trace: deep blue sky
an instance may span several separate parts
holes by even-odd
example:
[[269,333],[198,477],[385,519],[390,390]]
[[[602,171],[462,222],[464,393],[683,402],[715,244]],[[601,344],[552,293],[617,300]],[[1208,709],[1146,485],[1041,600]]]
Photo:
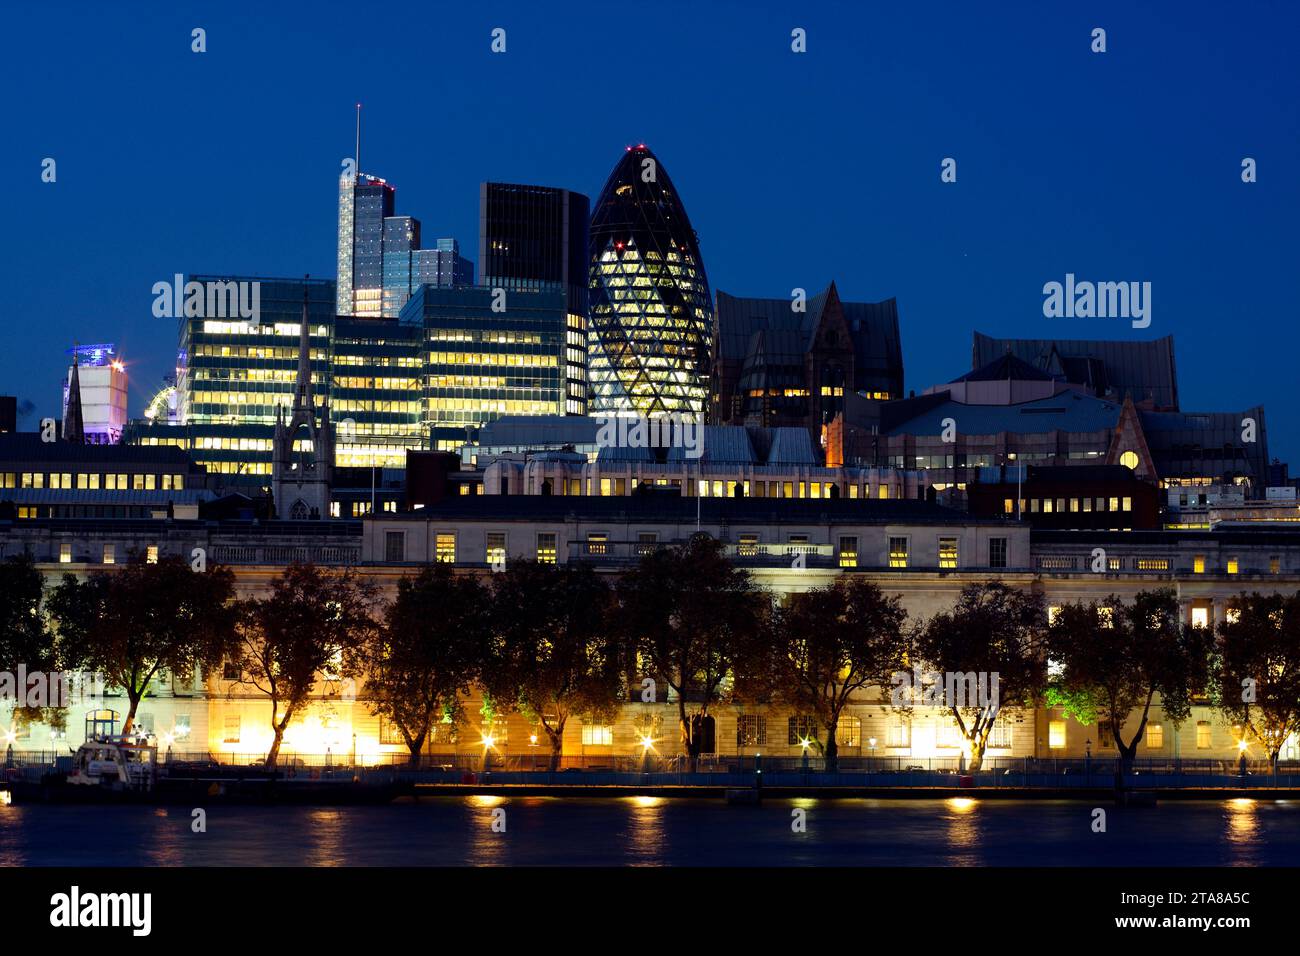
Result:
[[[833,278],[845,299],[899,299],[908,388],[920,389],[969,369],[973,329],[999,335],[1116,338],[1174,335],[1184,409],[1229,411],[1266,403],[1272,454],[1300,461],[1300,410],[1294,407],[1300,195],[1300,65],[1293,48],[1300,15],[1290,0],[1219,3],[721,2],[533,3],[262,3],[6,4],[0,29],[0,75],[6,95],[2,264],[0,391],[37,402],[38,415],[56,413],[64,355],[72,341],[117,341],[132,370],[131,414],[136,416],[175,358],[175,323],[151,317],[151,285],[178,272],[334,276],[338,163],[353,152],[353,103],[364,102],[362,165],[397,185],[397,211],[422,218],[426,241],[450,234],[477,260],[477,183],[492,179],[564,186],[595,196],[627,143],[647,142],[675,180],[697,231],[712,287],[736,294],[785,297],[797,285],[814,292]],[[1041,286],[1069,271],[1081,278],[1153,282],[1153,325],[1143,332],[1120,320],[1043,318]],[[207,29],[208,53],[190,53],[190,29]],[[942,158],[958,159],[958,183],[940,183]],[[1094,26],[1108,30],[1108,53],[1089,52]],[[489,32],[507,29],[507,54],[491,54]],[[790,30],[807,29],[808,53],[791,53]],[[1259,182],[1241,183],[1240,161],[1258,160]],[[40,182],[42,158],[57,159],[58,183]]]

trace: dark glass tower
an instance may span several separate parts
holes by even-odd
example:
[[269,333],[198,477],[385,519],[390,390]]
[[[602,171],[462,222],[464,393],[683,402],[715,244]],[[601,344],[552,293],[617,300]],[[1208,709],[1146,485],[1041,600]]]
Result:
[[707,405],[710,351],[714,326],[711,294],[694,231],[672,181],[653,153],[643,145],[629,148],[608,179],[596,203],[591,220],[589,255],[590,323],[588,339],[589,407],[592,414],[616,413],[654,415],[672,413],[703,415]]
[[567,312],[564,357],[566,383],[564,413],[581,415],[587,412],[588,265],[588,224],[590,204],[587,196],[559,188],[505,183],[482,183],[480,187],[479,284],[484,287],[529,292],[564,292]]

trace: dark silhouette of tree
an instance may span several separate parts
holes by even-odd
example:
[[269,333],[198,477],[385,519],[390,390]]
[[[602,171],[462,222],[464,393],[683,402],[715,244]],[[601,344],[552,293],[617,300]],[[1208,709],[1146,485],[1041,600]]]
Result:
[[699,756],[703,742],[702,727],[712,705],[730,697],[728,678],[754,642],[771,605],[770,598],[754,584],[746,572],[733,566],[723,554],[720,543],[705,535],[696,535],[687,544],[650,551],[618,583],[619,618],[632,648],[640,655],[643,667],[651,677],[668,684],[676,694],[682,744],[692,761]]
[[151,563],[134,554],[128,562],[111,571],[94,571],[84,582],[69,574],[50,594],[47,606],[58,629],[65,666],[102,672],[108,685],[118,687],[127,695],[129,706],[121,733],[132,733],[137,709],[154,678],[163,673],[187,683],[197,672],[218,666],[232,640],[237,615],[233,605],[234,579],[229,569],[210,564],[205,571],[194,571],[182,557],[168,556]]
[[826,742],[818,742],[823,752],[827,771],[834,772],[838,766],[837,732],[841,715],[853,695],[865,688],[889,686],[892,675],[907,665],[910,638],[904,631],[907,615],[896,596],[887,598],[876,585],[853,577],[841,577],[833,585],[792,595],[788,606],[775,613],[770,631],[777,694],[816,718],[819,727],[826,730]]
[[[935,614],[917,634],[917,658],[940,675],[943,684],[938,705],[950,712],[968,747],[969,770],[980,770],[990,733],[1005,702],[1031,706],[1040,696],[1046,683],[1046,663],[1042,655],[1041,636],[1045,620],[1041,596],[1024,592],[997,580],[964,586],[952,610]],[[971,691],[973,682],[988,689],[986,700]]]
[[542,728],[551,747],[549,769],[557,770],[562,756],[564,728],[575,713],[600,724],[614,717],[626,692],[622,653],[615,627],[611,588],[586,564],[553,565],[529,561],[513,561],[506,571],[493,575],[491,589],[494,610],[493,637],[481,680],[492,701],[517,709]]
[[[29,555],[24,554],[0,561],[0,671],[17,675],[21,664],[29,674],[40,672],[49,678],[63,668],[58,647],[48,621],[44,602],[45,596],[44,577]],[[66,715],[63,703],[48,699],[46,706],[29,706],[26,702],[25,688],[16,686],[14,716],[29,721],[38,721],[61,727]]]
[[455,729],[463,720],[462,696],[480,674],[489,632],[487,595],[476,578],[466,575],[457,576],[446,563],[436,563],[423,569],[417,576],[401,578],[393,603],[387,609],[384,622],[350,652],[351,669],[364,675],[365,692],[371,712],[396,725],[408,748],[410,765],[418,768],[426,741],[438,723],[450,723]]
[[269,768],[275,767],[286,728],[308,700],[318,682],[348,679],[356,648],[372,637],[374,623],[368,610],[373,598],[373,589],[350,572],[333,573],[309,564],[293,563],[271,582],[269,596],[243,601],[232,662],[241,670],[237,684],[249,684],[270,697],[273,741],[264,763]]
[[1243,742],[1248,735],[1263,747],[1275,773],[1278,758],[1285,741],[1300,728],[1300,596],[1300,592],[1292,595],[1243,593],[1229,604],[1235,618],[1218,624],[1214,666],[1217,704],[1224,715],[1243,728]]
[[[1139,592],[1129,605],[1113,595],[1103,602],[1063,604],[1047,632],[1048,655],[1059,670],[1048,680],[1047,703],[1063,707],[1066,715],[1086,724],[1096,720],[1109,731],[1121,759],[1120,773],[1130,770],[1148,723],[1152,704],[1158,693],[1164,713],[1176,727],[1188,718],[1193,697],[1206,689],[1213,638],[1209,629],[1184,626],[1180,621],[1178,601],[1172,588]],[[1133,734],[1126,739],[1123,728],[1136,710],[1140,715]]]

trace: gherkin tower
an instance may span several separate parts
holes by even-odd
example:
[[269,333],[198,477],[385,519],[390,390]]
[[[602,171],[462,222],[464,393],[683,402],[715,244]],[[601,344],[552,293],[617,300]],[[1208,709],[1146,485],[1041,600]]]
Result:
[[629,148],[609,177],[593,209],[590,230],[589,412],[593,414],[685,414],[702,417],[707,406],[710,352],[714,326],[712,299],[694,230],[668,173],[651,151],[642,145]]

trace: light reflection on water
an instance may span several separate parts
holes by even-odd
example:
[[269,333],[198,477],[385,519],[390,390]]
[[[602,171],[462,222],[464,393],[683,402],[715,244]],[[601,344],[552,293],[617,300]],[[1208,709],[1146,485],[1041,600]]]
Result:
[[386,807],[321,808],[213,806],[207,809],[207,833],[193,833],[190,808],[31,806],[0,806],[0,866],[453,865],[496,866],[595,865],[1086,866],[1291,865],[1300,849],[1300,802],[1259,800],[1163,801],[1154,809],[1101,803],[1108,816],[1105,833],[1094,832],[1092,801],[1025,801],[970,798],[899,800],[765,799],[760,806],[730,806],[714,798],[635,797],[588,799],[492,796],[423,798]]

